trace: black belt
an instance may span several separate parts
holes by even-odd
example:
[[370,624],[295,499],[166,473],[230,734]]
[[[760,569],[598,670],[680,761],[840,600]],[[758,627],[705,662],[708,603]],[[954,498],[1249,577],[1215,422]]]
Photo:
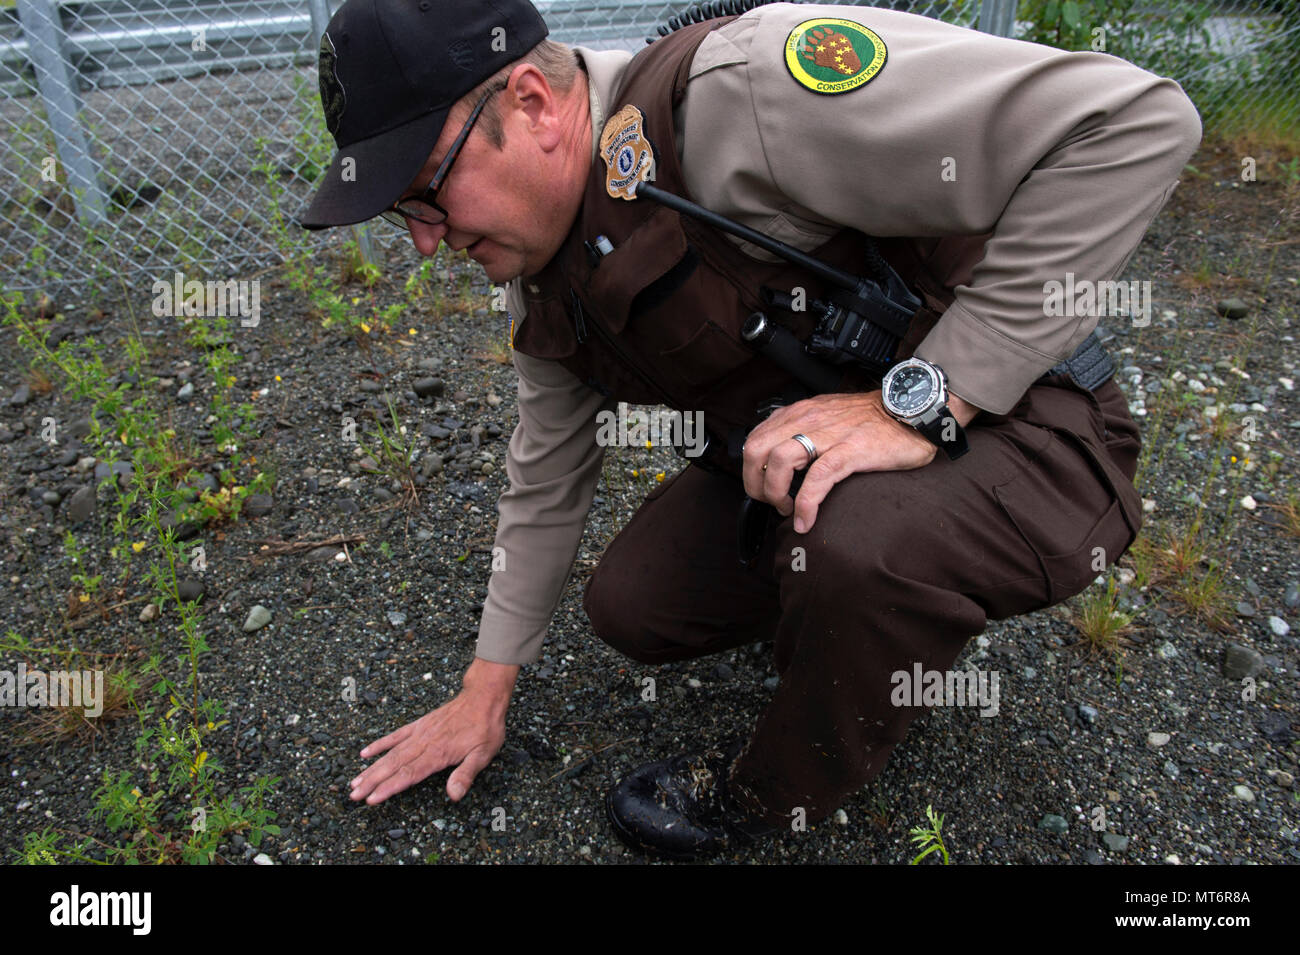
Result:
[[1075,383],[1087,390],[1093,391],[1112,376],[1116,369],[1116,364],[1105,348],[1094,330],[1085,339],[1071,356],[1054,366],[1041,377],[1047,377],[1060,374],[1068,374]]

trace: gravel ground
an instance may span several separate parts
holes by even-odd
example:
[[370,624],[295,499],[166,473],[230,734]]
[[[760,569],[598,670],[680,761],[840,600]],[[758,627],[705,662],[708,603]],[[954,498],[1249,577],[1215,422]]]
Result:
[[[261,326],[234,329],[236,399],[253,401],[260,436],[240,447],[239,483],[264,470],[276,478],[263,514],[205,530],[203,693],[226,704],[230,723],[211,738],[228,788],[265,774],[283,777],[269,802],[283,831],[256,850],[236,836],[220,850],[223,861],[328,862],[632,862],[604,820],[602,794],[638,763],[721,741],[753,724],[772,691],[770,647],[760,646],[654,669],[619,657],[592,636],[581,606],[582,585],[600,553],[674,457],[664,449],[611,452],[573,578],[554,620],[542,659],[522,672],[509,716],[506,746],[459,805],[446,800],[445,772],[375,808],[354,805],[346,796],[363,746],[451,697],[470,658],[489,575],[497,496],[507,488],[503,457],[516,417],[513,369],[493,359],[508,334],[480,271],[459,262],[450,279],[476,283],[465,310],[409,309],[396,334],[359,340],[320,330],[301,298],[263,275]],[[1139,484],[1150,509],[1144,538],[1185,526],[1200,512],[1225,572],[1229,617],[1213,626],[1187,611],[1166,587],[1122,588],[1120,602],[1138,614],[1124,660],[1083,649],[1069,616],[1080,600],[992,626],[969,645],[962,659],[1002,674],[998,717],[950,707],[919,718],[882,775],[824,823],[728,856],[722,861],[904,863],[914,855],[907,830],[924,821],[927,804],[946,814],[944,837],[956,863],[1288,863],[1300,859],[1295,778],[1300,559],[1277,503],[1294,490],[1300,421],[1294,334],[1300,301],[1295,192],[1265,181],[1240,185],[1236,155],[1205,153],[1128,266],[1127,278],[1152,280],[1156,308],[1149,328],[1107,321],[1124,388],[1147,433]],[[93,483],[77,441],[50,450],[38,437],[44,417],[75,423],[90,407],[66,393],[25,388],[27,362],[7,327],[0,352],[0,435],[4,504],[0,511],[0,619],[37,645],[120,651],[138,665],[154,647],[175,653],[175,613],[142,623],[139,601],[70,634],[63,630],[73,581],[61,541],[69,527],[105,573],[113,507],[104,491],[90,521],[73,521],[71,495]],[[134,768],[135,720],[112,721],[95,739],[23,746],[33,711],[0,710],[0,845],[9,859],[30,831],[107,834],[87,819],[103,771]],[[134,307],[173,427],[198,439],[213,474],[224,461],[204,424],[213,382],[174,320],[153,318],[143,288]],[[363,435],[386,417],[385,393],[414,443],[417,502],[388,476],[372,472],[339,436],[342,415],[354,416]],[[129,304],[118,300],[100,317],[85,303],[64,310],[69,335],[121,342]],[[1248,450],[1215,444],[1206,430],[1213,407],[1234,418],[1254,417],[1259,434]],[[340,536],[350,543],[273,555],[267,541],[323,542]],[[1160,396],[1190,394],[1191,410],[1157,415]],[[1224,671],[1227,663],[1257,678],[1258,699],[1243,703],[1237,670]],[[404,250],[388,270],[398,290],[416,260]],[[1244,299],[1247,315],[1228,320],[1213,307],[1229,296]],[[271,610],[271,623],[247,633],[243,625],[255,605]],[[640,677],[658,678],[659,702],[640,701]],[[117,600],[147,595],[137,571]],[[1105,807],[1107,833],[1088,825],[1097,806]],[[341,699],[345,679],[356,680],[356,702]],[[1,654],[0,668],[17,669],[19,657]],[[1203,265],[1208,287],[1190,278]],[[190,379],[194,397],[175,397]]]

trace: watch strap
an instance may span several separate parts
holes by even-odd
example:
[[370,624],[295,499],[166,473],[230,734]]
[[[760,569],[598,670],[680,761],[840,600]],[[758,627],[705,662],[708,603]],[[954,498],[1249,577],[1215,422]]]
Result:
[[[958,423],[946,404],[935,410],[936,417],[926,422],[917,421],[914,427],[934,444],[946,452],[950,460],[954,460],[967,452],[969,447],[964,428]],[[951,420],[956,431],[952,441],[945,441],[943,437],[946,422]]]

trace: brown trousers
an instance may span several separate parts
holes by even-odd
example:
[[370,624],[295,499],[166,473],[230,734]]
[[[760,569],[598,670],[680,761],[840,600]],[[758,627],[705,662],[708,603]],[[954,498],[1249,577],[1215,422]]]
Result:
[[749,810],[780,826],[800,807],[809,823],[823,818],[879,773],[921,707],[891,703],[896,671],[948,670],[969,638],[983,632],[989,619],[1001,619],[1048,607],[1081,591],[1131,544],[1141,527],[1141,501],[1132,483],[1140,446],[1139,431],[1113,378],[1089,393],[1061,374],[1039,380],[1008,415],[980,414],[967,431],[971,451],[954,462],[941,453],[922,469],[854,474],[830,490],[809,533],[795,533],[792,518],[774,517],[758,560],[747,570],[737,559],[737,514],[745,493],[737,480],[688,466],[653,492],[607,549],[588,585],[584,604],[597,636],[633,660],[658,663],[706,655],[761,640],[773,640],[779,686],[732,771],[732,786]]

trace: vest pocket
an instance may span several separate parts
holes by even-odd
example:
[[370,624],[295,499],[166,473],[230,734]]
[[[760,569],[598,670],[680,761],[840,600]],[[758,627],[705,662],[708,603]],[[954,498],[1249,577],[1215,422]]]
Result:
[[706,320],[687,342],[678,347],[664,351],[661,356],[671,364],[674,372],[691,385],[697,387],[719,381],[738,367],[754,358],[756,353],[711,321]]
[[661,205],[638,227],[597,264],[586,282],[586,294],[592,306],[613,334],[621,333],[632,314],[652,307],[670,297],[693,273],[696,259],[673,212]]

